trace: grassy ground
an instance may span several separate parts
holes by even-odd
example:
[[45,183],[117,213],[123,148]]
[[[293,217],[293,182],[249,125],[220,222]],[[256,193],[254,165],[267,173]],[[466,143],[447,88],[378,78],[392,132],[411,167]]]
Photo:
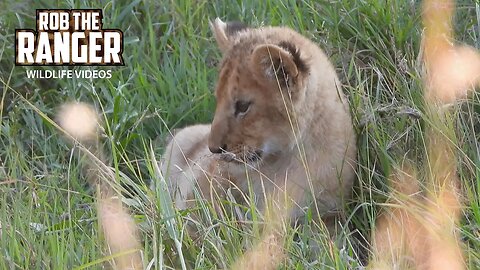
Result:
[[[358,181],[354,198],[346,205],[348,218],[344,233],[335,247],[325,244],[325,235],[310,233],[310,219],[305,227],[289,230],[285,246],[288,256],[282,263],[284,269],[352,269],[361,266],[357,247],[368,238],[388,189],[387,174],[406,158],[421,166],[425,156],[424,131],[426,122],[422,97],[421,66],[418,57],[422,29],[420,4],[413,1],[350,1],[346,0],[266,1],[51,1],[1,1],[0,7],[0,269],[65,269],[91,267],[100,269],[106,259],[98,229],[93,192],[82,175],[78,152],[63,140],[49,118],[54,119],[57,107],[67,101],[77,100],[93,104],[103,112],[106,135],[103,142],[111,164],[117,173],[117,181],[142,231],[145,264],[161,269],[180,268],[183,260],[190,269],[226,268],[258,238],[260,224],[240,225],[231,217],[219,217],[211,213],[203,241],[196,243],[184,234],[180,212],[175,223],[166,223],[168,206],[161,203],[162,193],[149,191],[148,185],[154,176],[149,150],[151,144],[159,157],[162,151],[162,140],[168,129],[212,120],[214,105],[212,92],[217,74],[215,66],[220,56],[208,27],[208,21],[218,16],[226,20],[241,20],[253,26],[266,25],[287,25],[317,42],[329,55],[337,68],[350,101],[359,145]],[[24,68],[14,66],[14,28],[35,28],[35,8],[102,8],[104,13],[104,27],[122,29],[125,37],[124,67],[114,67],[112,79],[28,80]],[[457,109],[456,125],[459,172],[466,203],[461,225],[461,235],[464,242],[466,263],[470,269],[480,269],[480,98],[478,94]],[[457,40],[480,48],[480,6],[471,1],[460,1],[454,24]],[[322,250],[315,255],[310,248],[314,243]],[[174,241],[178,239],[183,247],[180,255]]]

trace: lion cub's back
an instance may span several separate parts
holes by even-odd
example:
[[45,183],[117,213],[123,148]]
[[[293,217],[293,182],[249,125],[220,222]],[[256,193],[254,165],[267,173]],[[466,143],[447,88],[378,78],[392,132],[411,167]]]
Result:
[[168,144],[165,152],[165,156],[170,154],[173,158],[178,157],[183,161],[185,161],[185,158],[180,158],[182,155],[189,159],[192,159],[192,157],[197,156],[205,147],[208,151],[208,138],[210,131],[210,125],[192,125],[179,130],[173,137]]

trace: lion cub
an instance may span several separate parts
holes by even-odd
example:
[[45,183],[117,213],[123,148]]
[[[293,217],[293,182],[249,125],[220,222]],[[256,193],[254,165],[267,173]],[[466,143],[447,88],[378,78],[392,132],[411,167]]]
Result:
[[211,25],[218,45],[223,54],[215,95],[217,103],[213,123],[209,125],[195,125],[180,130],[169,143],[162,159],[161,169],[169,184],[170,191],[178,208],[183,209],[190,207],[200,196],[213,202],[229,189],[253,196],[260,208],[264,207],[265,199],[272,195],[275,200],[287,199],[287,217],[293,219],[303,215],[307,207],[314,206],[314,212],[322,216],[338,211],[345,196],[349,196],[354,176],[354,166],[356,159],[356,140],[346,99],[340,87],[340,83],[333,67],[322,50],[311,41],[289,28],[277,27],[248,28],[238,23],[225,23],[217,18]]

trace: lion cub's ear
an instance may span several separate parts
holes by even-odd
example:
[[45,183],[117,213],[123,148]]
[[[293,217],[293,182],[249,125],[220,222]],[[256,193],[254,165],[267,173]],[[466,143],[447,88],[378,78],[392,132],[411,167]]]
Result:
[[271,44],[264,44],[256,47],[253,52],[251,61],[254,69],[259,74],[268,78],[268,79],[278,81],[282,87],[286,86],[290,86],[290,83],[296,83],[300,72],[306,71],[306,68],[303,62],[301,62],[297,51],[292,52],[279,46]]
[[230,48],[232,42],[232,38],[239,32],[249,28],[241,22],[224,22],[217,17],[214,21],[209,23],[212,31],[213,32],[218,45],[223,54]]

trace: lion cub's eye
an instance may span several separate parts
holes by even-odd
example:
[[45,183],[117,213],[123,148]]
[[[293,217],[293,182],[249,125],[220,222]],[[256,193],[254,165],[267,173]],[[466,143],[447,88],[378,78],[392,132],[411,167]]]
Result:
[[237,101],[235,104],[235,116],[237,116],[241,114],[245,114],[248,110],[250,108],[251,102],[249,101]]

